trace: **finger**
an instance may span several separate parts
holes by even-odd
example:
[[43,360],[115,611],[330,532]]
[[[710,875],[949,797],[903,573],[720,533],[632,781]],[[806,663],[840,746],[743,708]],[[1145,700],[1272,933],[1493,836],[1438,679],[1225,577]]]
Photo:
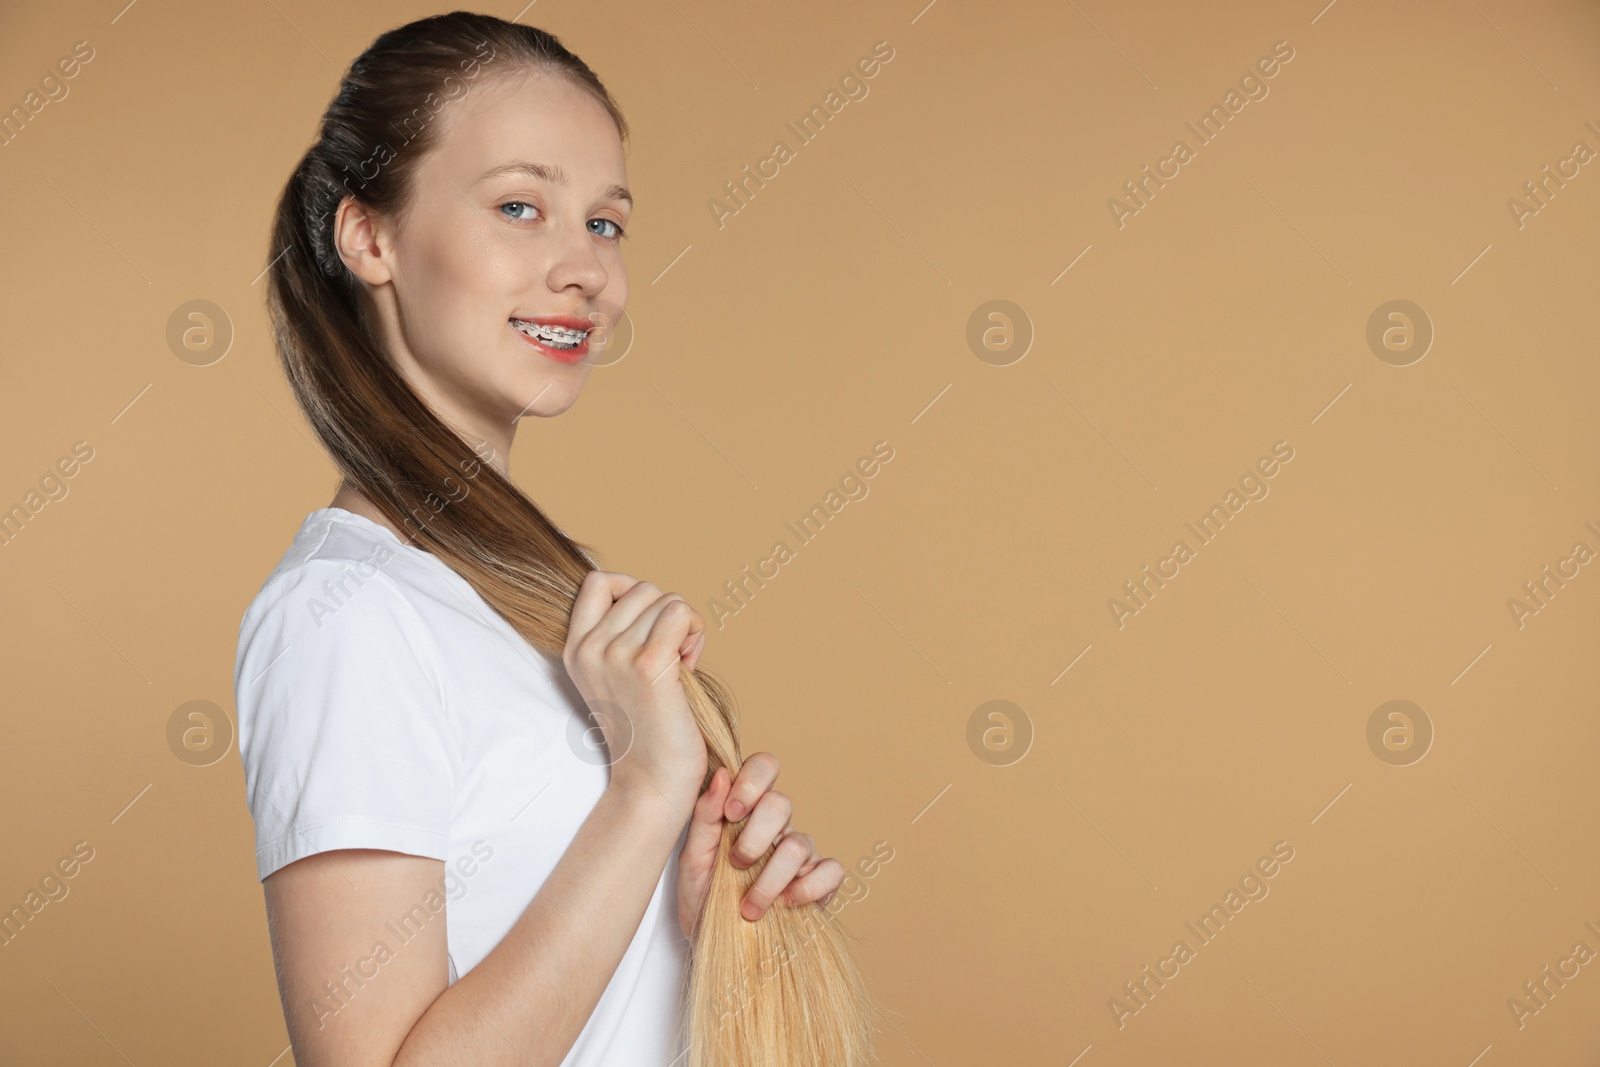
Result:
[[658,601],[666,596],[657,584],[642,579],[617,598],[613,606],[595,628],[595,632],[607,646],[620,640],[629,647],[636,647],[642,643],[649,630],[648,623],[641,627],[637,625],[641,617],[654,609],[659,613]]
[[628,624],[616,628],[613,641],[631,648],[639,648],[660,636],[653,632],[663,611],[674,603],[681,603],[689,624],[685,628],[683,638],[675,646],[675,651],[680,651],[696,628],[704,629],[704,618],[678,592],[664,592],[652,583],[642,581],[620,600],[611,614],[618,620],[626,618]]
[[712,826],[720,834],[722,818],[722,810],[731,776],[726,767],[718,766],[714,772],[705,790],[696,802],[693,813],[694,822]]
[[741,905],[741,915],[752,921],[761,917],[775,899],[794,878],[811,853],[812,845],[808,835],[792,833],[782,839],[760,874],[747,892]]
[[827,903],[842,884],[847,872],[843,865],[836,858],[824,858],[808,870],[803,867],[782,893],[782,899],[786,904],[797,905],[816,901]]
[[760,796],[771,788],[778,775],[779,765],[777,758],[770,753],[764,751],[754,753],[745,759],[733,783],[726,814],[729,821],[737,821],[745,816],[755,805]]
[[[666,657],[658,645],[676,646],[676,638],[664,640],[654,634],[665,612],[679,632],[688,633],[687,616],[698,613],[678,593],[664,593],[650,581],[638,581],[620,597],[584,639],[581,653],[593,659],[605,659],[608,666],[631,665],[638,662],[642,653],[647,661],[649,679],[653,684],[666,665],[679,661],[675,652]],[[676,603],[683,606],[670,611]]]
[[662,595],[657,602],[644,609],[636,620],[618,640],[629,645],[635,640],[641,642],[632,653],[641,671],[653,686],[668,676],[679,676],[673,669],[684,664],[680,649],[695,625],[703,625],[703,620],[679,593]]
[[751,865],[765,853],[772,844],[782,838],[792,812],[792,803],[785,794],[772,789],[762,795],[730,849],[730,862],[737,868],[742,869]]
[[[723,820],[721,814],[731,776],[726,767],[717,767],[707,787],[694,806],[686,845],[692,852],[696,849],[711,852],[713,859],[716,845],[720,840]],[[689,841],[695,842],[691,847]]]
[[[691,669],[687,661],[688,652],[693,652],[703,645],[703,636],[706,625],[704,616],[677,593],[671,593],[661,599],[672,602],[663,604],[663,610],[657,617],[646,639],[646,644],[664,656],[670,649],[672,663],[683,662],[686,670]],[[680,606],[668,612],[674,602]]]
[[692,635],[686,642],[687,648],[684,653],[684,670],[693,671],[696,667],[705,646],[705,631]]
[[586,575],[581,584],[570,615],[568,635],[564,656],[570,655],[576,646],[608,612],[617,598],[623,595],[636,584],[636,579],[618,572],[593,570]]
[[695,609],[691,618],[691,624],[689,634],[683,642],[683,646],[690,646],[695,642],[703,647],[706,624],[704,615]]

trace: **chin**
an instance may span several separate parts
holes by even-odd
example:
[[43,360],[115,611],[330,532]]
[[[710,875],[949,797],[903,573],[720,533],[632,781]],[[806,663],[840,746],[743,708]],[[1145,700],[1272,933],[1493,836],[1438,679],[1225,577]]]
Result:
[[527,399],[519,403],[513,400],[510,411],[519,418],[536,417],[553,417],[564,413],[576,403],[581,391],[581,383],[557,382],[545,382],[531,391],[522,393]]

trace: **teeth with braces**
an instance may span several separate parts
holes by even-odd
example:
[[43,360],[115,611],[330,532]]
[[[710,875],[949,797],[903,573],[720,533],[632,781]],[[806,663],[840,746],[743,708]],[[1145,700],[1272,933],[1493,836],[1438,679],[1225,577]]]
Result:
[[530,322],[523,320],[511,319],[513,326],[520,332],[537,339],[553,348],[562,349],[576,348],[587,336],[590,330],[572,330],[564,327]]

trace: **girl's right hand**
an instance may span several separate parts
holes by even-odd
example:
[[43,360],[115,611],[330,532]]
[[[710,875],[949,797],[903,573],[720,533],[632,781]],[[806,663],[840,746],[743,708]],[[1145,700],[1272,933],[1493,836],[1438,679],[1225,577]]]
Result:
[[565,668],[602,729],[610,755],[612,790],[657,791],[687,816],[699,795],[708,764],[707,747],[683,688],[680,672],[693,669],[705,644],[705,619],[678,593],[663,594],[657,586],[622,573],[594,570],[585,577],[575,600],[562,657]]

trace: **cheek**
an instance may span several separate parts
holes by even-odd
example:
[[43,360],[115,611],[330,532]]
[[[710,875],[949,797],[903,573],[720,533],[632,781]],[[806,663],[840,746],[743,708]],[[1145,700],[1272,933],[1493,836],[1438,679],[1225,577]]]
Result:
[[515,294],[527,291],[527,279],[537,274],[506,242],[490,242],[486,247],[459,246],[443,249],[430,268],[434,284],[440,292],[450,294],[450,305],[461,313],[482,314],[501,322],[519,305]]
[[507,317],[515,307],[508,281],[510,266],[502,261],[512,252],[501,243],[501,248],[481,251],[460,240],[454,244],[441,243],[414,257],[407,278],[409,285],[401,310],[405,329],[420,363],[460,362],[471,352],[482,353],[486,345],[506,343]]
[[612,304],[619,308],[625,308],[629,292],[629,281],[625,262],[620,251],[614,251],[609,259],[602,260],[608,273],[608,282],[601,296],[603,300]]

